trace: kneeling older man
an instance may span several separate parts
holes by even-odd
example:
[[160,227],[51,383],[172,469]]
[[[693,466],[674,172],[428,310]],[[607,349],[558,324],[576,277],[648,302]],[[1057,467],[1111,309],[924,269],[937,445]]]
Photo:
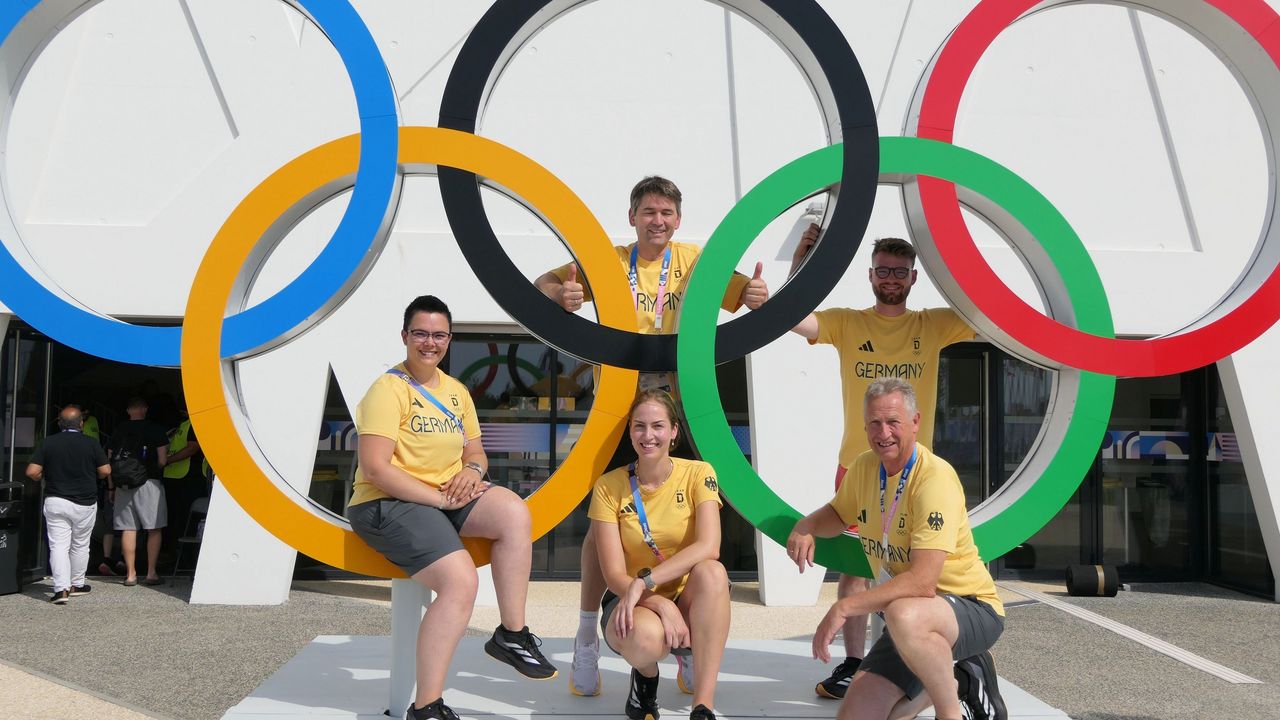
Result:
[[879,581],[873,589],[838,600],[830,609],[812,639],[814,658],[830,661],[829,645],[847,617],[881,611],[887,630],[867,654],[841,705],[839,719],[912,717],[932,701],[938,720],[960,720],[962,700],[968,707],[968,717],[1001,720],[1007,717],[989,650],[1004,629],[1004,610],[991,577],[973,542],[962,486],[952,466],[916,442],[920,417],[912,385],[896,378],[878,378],[864,395],[864,419],[870,450],[858,456],[833,500],[797,523],[787,542],[788,554],[802,570],[813,565],[814,537],[834,537],[854,523],[862,529],[861,544]]

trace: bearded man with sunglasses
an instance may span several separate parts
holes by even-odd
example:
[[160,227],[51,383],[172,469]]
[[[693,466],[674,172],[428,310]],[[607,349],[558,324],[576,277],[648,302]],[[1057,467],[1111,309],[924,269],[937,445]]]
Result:
[[[931,448],[940,350],[950,344],[974,339],[976,333],[950,308],[907,309],[906,300],[917,279],[915,248],[904,239],[888,237],[875,240],[868,276],[876,302],[868,309],[832,308],[811,313],[792,330],[814,344],[834,345],[839,356],[845,414],[844,430],[835,477],[837,489],[845,473],[859,455],[869,449],[862,419],[862,399],[868,387],[879,377],[895,377],[911,383],[915,387],[920,415],[918,442]],[[815,685],[816,694],[830,698],[842,699],[863,657],[867,630],[866,615],[850,617],[842,630],[847,656],[826,679]],[[820,227],[812,223],[803,235],[793,257],[791,274],[795,273],[818,238]],[[838,587],[840,599],[867,588],[867,579],[841,575]]]

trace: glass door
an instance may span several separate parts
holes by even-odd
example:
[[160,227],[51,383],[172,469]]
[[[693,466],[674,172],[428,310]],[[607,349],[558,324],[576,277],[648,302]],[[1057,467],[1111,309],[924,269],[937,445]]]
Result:
[[936,409],[921,407],[921,413],[936,411],[933,438],[919,437],[918,441],[949,462],[957,472],[964,488],[967,507],[973,508],[989,495],[990,490],[987,390],[987,370],[989,351],[983,346],[966,344],[949,347],[940,358]]
[[13,323],[9,327],[0,350],[0,370],[4,391],[4,412],[0,422],[0,461],[0,477],[6,482],[23,482],[23,520],[20,538],[20,566],[26,575],[40,575],[44,574],[47,556],[42,508],[42,484],[29,481],[24,473],[36,446],[45,436],[51,420],[50,407],[50,381],[51,343],[44,337]]
[[1121,379],[1117,384],[1116,398],[1107,436],[1101,451],[1100,507],[1102,536],[1101,562],[1117,566],[1124,580],[1156,577],[1165,580],[1194,577],[1202,549],[1198,537],[1201,484],[1194,479],[1204,477],[1204,434],[1192,432],[1190,419],[1203,415],[1198,400],[1202,395],[1203,371],[1175,376]]
[[1208,514],[1209,538],[1208,576],[1213,582],[1274,598],[1275,583],[1237,442],[1232,421],[1226,406],[1220,381],[1215,379],[1209,383],[1207,451],[1207,466],[1209,501]]

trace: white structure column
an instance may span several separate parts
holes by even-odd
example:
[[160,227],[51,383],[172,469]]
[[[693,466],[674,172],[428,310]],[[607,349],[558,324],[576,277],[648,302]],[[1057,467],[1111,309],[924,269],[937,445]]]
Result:
[[215,479],[199,555],[198,569],[194,578],[190,600],[192,604],[255,605],[276,605],[284,603],[288,598],[297,553],[265,530],[238,505],[219,481]]
[[416,683],[416,644],[419,626],[432,599],[432,592],[414,581],[407,579],[392,579],[391,671],[388,702],[388,715],[394,719],[403,716],[412,701]]
[[[1280,577],[1280,444],[1265,441],[1273,436],[1274,428],[1280,426],[1280,406],[1275,400],[1280,394],[1280,376],[1275,372],[1276,358],[1280,356],[1280,327],[1272,326],[1266,333],[1246,347],[1218,363],[1222,385],[1236,435],[1251,494],[1273,575]],[[1275,600],[1280,602],[1280,584],[1277,584]]]

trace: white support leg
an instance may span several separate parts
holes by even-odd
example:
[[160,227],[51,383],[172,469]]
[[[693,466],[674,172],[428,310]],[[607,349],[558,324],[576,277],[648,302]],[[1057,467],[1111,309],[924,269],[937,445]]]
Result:
[[392,588],[391,669],[388,702],[388,715],[393,718],[403,717],[412,701],[416,683],[416,645],[419,627],[427,607],[432,600],[432,592],[411,579],[392,579]]
[[[1275,359],[1280,353],[1280,326],[1274,326],[1252,343],[1218,363],[1222,385],[1236,435],[1260,529],[1273,573],[1280,578],[1280,445],[1270,441],[1280,420],[1280,376],[1275,371]],[[1277,584],[1275,601],[1280,602],[1280,583]]]
[[297,552],[272,535],[238,505],[220,481],[215,479],[190,598],[190,604],[255,605],[280,605],[288,599]]

